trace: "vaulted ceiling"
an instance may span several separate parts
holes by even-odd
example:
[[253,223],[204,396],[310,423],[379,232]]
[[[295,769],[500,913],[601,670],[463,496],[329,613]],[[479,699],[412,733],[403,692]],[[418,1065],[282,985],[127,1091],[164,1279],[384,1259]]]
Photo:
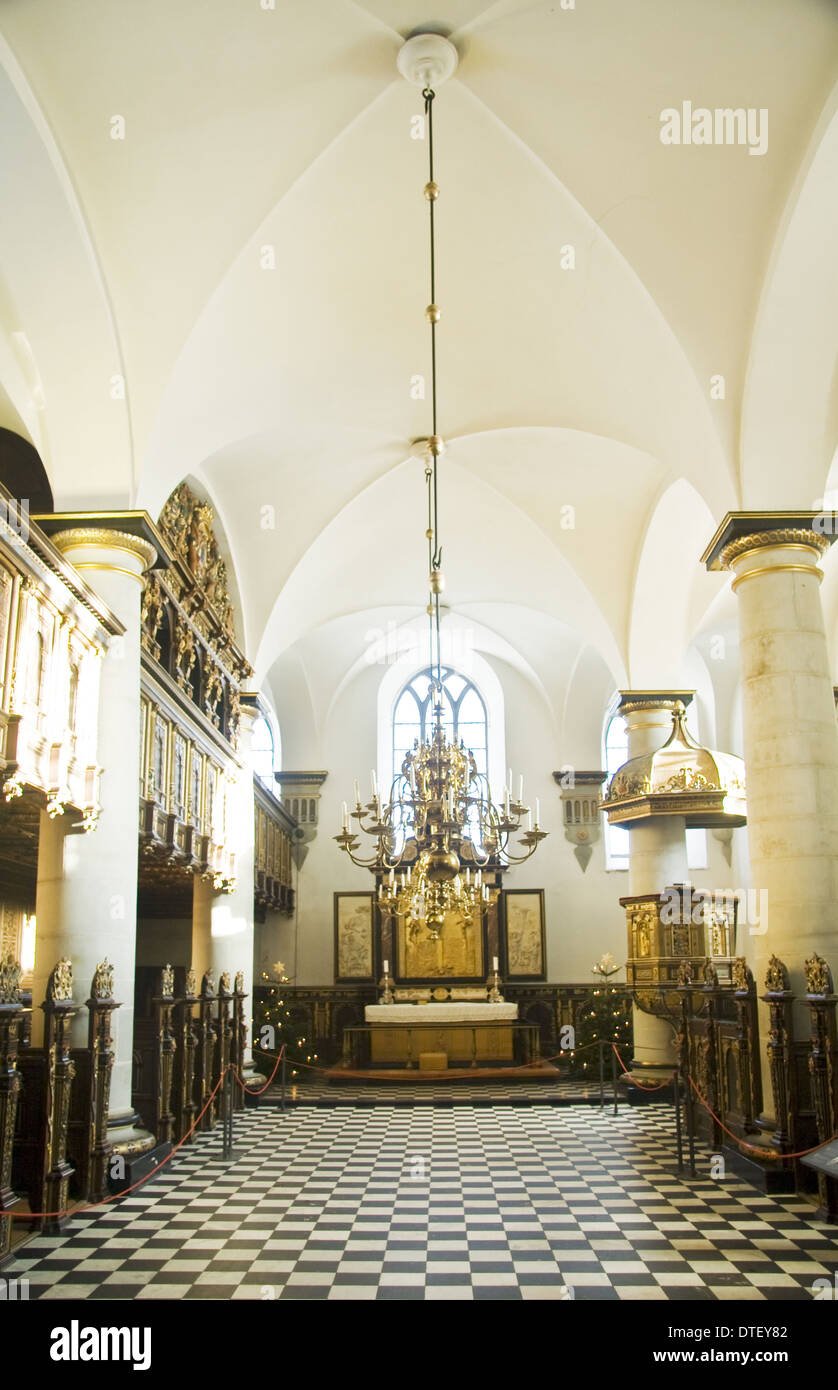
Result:
[[[406,0],[277,0],[274,9],[238,0],[73,0],[6,0],[0,12],[0,166],[5,202],[0,237],[0,424],[28,436],[42,454],[59,508],[138,504],[155,513],[181,477],[195,478],[215,503],[237,577],[246,647],[261,679],[278,681],[292,655],[320,679],[325,704],[351,668],[372,619],[410,622],[424,608],[423,473],[409,441],[429,432],[429,403],[411,399],[411,377],[428,373],[425,143],[409,137],[421,101],[394,68],[402,38],[431,20],[457,44],[461,65],[437,98],[440,427],[446,439],[442,525],[451,609],[518,653],[559,709],[567,691],[558,678],[592,649],[614,683],[676,682],[683,648],[732,616],[722,577],[703,575],[697,557],[727,508],[807,506],[824,493],[838,435],[838,10],[832,0],[637,0],[447,3],[432,11]],[[662,145],[660,112],[682,104],[766,110],[768,147]],[[722,376],[725,398],[712,399],[710,379]]]

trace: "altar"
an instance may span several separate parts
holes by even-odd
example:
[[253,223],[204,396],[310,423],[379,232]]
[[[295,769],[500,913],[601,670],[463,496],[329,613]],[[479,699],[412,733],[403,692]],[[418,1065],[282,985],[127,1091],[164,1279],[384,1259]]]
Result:
[[375,1066],[394,1064],[412,1067],[423,1065],[422,1058],[434,1057],[438,1065],[463,1064],[473,1067],[488,1063],[513,1063],[515,1059],[518,1006],[513,1003],[498,1003],[453,1001],[442,1003],[403,1003],[366,1005],[365,1021],[368,1026],[370,1063]]

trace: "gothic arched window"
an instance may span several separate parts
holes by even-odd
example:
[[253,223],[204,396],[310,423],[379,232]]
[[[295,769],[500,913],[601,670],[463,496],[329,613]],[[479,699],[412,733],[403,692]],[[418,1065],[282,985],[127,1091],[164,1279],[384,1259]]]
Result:
[[[462,742],[473,754],[479,773],[488,775],[488,729],[486,708],[483,698],[473,683],[452,668],[441,667],[443,698],[442,702],[443,724],[448,741]],[[393,770],[398,774],[406,753],[412,749],[416,740],[421,742],[431,736],[433,728],[432,671],[428,667],[414,676],[402,689],[395,702],[392,727]]]
[[270,723],[265,717],[261,715],[254,721],[251,744],[251,763],[254,773],[266,787],[276,794],[277,788],[274,777],[275,763],[275,749],[273,732]]

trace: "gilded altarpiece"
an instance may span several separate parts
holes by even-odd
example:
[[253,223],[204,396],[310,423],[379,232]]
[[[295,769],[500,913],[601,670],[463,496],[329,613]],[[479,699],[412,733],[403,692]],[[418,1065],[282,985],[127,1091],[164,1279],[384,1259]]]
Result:
[[448,912],[445,916],[441,933],[436,939],[420,926],[414,930],[406,926],[404,917],[397,919],[396,934],[397,979],[429,979],[452,980],[485,979],[485,923],[482,915],[467,921],[460,913]]

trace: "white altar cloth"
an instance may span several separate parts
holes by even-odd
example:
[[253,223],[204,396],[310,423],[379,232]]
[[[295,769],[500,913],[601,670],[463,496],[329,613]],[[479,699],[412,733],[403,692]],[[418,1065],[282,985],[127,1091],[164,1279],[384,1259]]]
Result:
[[415,1024],[432,1024],[442,1027],[456,1023],[491,1023],[515,1021],[518,1017],[518,1005],[514,1003],[501,1003],[497,1004],[460,1002],[455,1001],[446,1003],[416,1004],[370,1005],[365,1006],[365,1019],[367,1023],[394,1025]]

